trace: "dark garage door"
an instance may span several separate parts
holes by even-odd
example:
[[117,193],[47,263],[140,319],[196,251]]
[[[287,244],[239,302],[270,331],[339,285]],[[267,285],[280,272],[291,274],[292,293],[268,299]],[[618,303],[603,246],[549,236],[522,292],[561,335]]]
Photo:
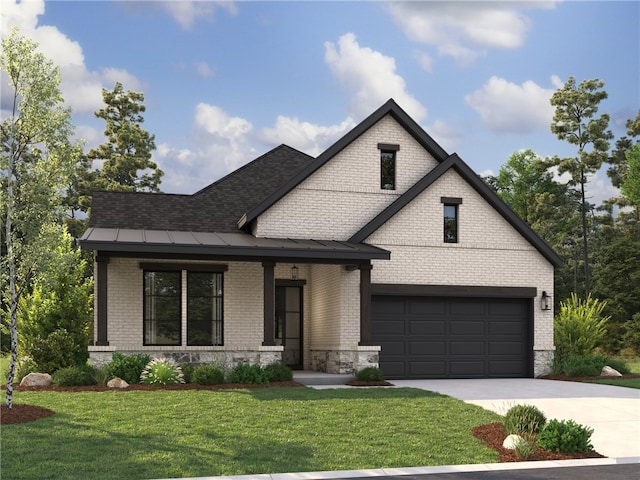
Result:
[[381,346],[380,367],[388,379],[433,378],[475,378],[530,377],[530,359],[532,350],[529,320],[529,300],[521,299],[454,298],[438,297],[373,296],[372,301],[372,337],[375,344]]

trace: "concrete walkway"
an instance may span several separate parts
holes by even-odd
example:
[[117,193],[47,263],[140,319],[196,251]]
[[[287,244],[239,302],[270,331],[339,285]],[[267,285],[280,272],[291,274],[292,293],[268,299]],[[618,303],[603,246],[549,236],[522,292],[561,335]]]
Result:
[[628,457],[640,457],[640,390],[599,384],[532,379],[471,379],[467,380],[397,380],[391,382],[398,387],[410,387],[433,391],[447,395],[501,414],[517,403],[535,405],[550,419],[571,420],[594,429],[591,440],[595,450],[603,455],[613,458]]

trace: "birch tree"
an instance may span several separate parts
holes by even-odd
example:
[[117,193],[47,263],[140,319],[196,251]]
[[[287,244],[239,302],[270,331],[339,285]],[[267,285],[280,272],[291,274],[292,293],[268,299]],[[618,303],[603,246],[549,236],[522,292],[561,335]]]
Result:
[[7,273],[2,283],[3,304],[8,309],[11,338],[11,354],[6,386],[6,404],[9,409],[13,407],[13,385],[17,363],[18,337],[17,317],[19,300],[29,286],[30,280],[37,271],[45,267],[52,238],[47,234],[48,226],[61,220],[61,194],[82,148],[69,142],[73,132],[69,109],[64,106],[59,87],[59,70],[45,56],[37,52],[37,44],[19,33],[15,26],[1,43],[0,70],[7,81],[11,100],[8,110],[3,110],[0,128],[0,171],[2,175],[1,199],[5,253],[2,271]]

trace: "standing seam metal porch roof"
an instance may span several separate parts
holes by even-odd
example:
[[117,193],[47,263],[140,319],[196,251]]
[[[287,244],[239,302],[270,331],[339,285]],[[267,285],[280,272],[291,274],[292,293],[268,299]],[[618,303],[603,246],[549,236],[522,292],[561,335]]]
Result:
[[233,257],[240,256],[248,259],[253,257],[257,260],[268,258],[289,258],[297,260],[334,261],[338,263],[358,262],[375,259],[389,259],[391,254],[387,250],[361,243],[327,240],[276,238],[262,238],[243,233],[225,233],[160,230],[105,228],[90,227],[80,240],[84,248],[107,252],[137,254],[143,255],[152,253]]

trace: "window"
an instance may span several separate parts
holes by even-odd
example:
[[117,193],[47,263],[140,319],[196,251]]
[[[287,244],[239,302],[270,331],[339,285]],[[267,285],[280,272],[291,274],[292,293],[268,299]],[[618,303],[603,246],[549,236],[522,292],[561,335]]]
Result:
[[378,143],[378,148],[380,151],[380,155],[381,189],[386,190],[395,190],[396,186],[396,152],[400,149],[399,145]]
[[459,206],[462,202],[462,199],[456,198],[442,197],[440,201],[444,204],[443,209],[444,243],[458,243],[459,239],[458,230],[458,214]]
[[156,271],[144,271],[144,345],[160,345],[177,346],[181,345],[181,272],[177,271],[166,272]]
[[223,295],[223,277],[222,273],[187,272],[187,345],[196,346],[223,345]]
[[380,151],[381,165],[381,189],[388,190],[395,190],[395,159],[396,155],[394,151]]
[[[143,345],[164,346],[223,346],[223,272],[227,270],[227,265],[152,263],[140,263],[140,267],[143,271],[144,291],[143,324]],[[186,343],[184,338],[186,330]]]

